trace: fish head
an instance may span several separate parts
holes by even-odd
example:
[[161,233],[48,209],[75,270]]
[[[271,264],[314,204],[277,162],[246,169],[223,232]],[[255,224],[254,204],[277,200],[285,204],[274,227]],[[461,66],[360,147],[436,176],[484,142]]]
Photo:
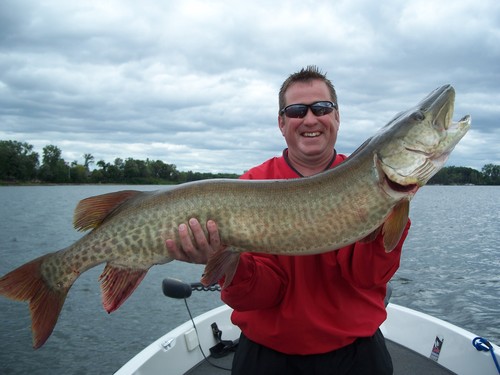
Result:
[[471,121],[468,115],[457,122],[452,121],[454,109],[455,91],[451,85],[445,85],[432,92],[414,107],[407,111],[400,113],[374,136],[375,163],[379,176],[383,176],[384,183],[390,190],[405,193],[414,193],[442,168],[455,146],[469,130]]

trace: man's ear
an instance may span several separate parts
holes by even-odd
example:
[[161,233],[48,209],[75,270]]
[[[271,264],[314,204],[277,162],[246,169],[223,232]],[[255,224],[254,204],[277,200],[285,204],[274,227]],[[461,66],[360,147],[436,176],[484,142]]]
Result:
[[281,132],[284,137],[284,135],[285,120],[284,116],[280,115],[278,115],[278,125]]

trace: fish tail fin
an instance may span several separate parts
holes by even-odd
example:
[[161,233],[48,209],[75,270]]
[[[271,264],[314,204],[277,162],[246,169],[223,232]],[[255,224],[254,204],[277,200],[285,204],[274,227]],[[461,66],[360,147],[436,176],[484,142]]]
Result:
[[41,264],[52,254],[48,254],[25,264],[7,274],[0,279],[0,294],[8,298],[19,301],[28,301],[31,314],[33,342],[33,348],[37,349],[43,345],[51,334],[54,328],[67,295],[70,286],[65,288],[57,289],[52,288],[44,279],[41,272]]
[[201,281],[202,284],[206,286],[217,283],[224,275],[225,277],[223,288],[229,286],[235,274],[239,261],[241,255],[237,252],[233,251],[228,247],[226,247],[214,254],[209,258],[203,275]]
[[106,311],[110,313],[118,309],[134,291],[141,282],[149,269],[132,269],[125,267],[108,263],[99,278],[101,283],[102,299],[102,303]]

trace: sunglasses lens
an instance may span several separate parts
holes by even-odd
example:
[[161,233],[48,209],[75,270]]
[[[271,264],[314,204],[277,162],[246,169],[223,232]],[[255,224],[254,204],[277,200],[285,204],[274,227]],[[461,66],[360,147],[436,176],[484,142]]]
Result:
[[294,104],[296,105],[291,105],[286,108],[285,108],[284,112],[287,117],[292,118],[302,118],[306,115],[308,110],[308,106],[301,104]]
[[329,101],[320,101],[314,103],[310,105],[300,104],[293,104],[286,107],[281,113],[284,113],[287,117],[292,118],[301,118],[305,117],[309,108],[311,108],[311,110],[315,116],[322,116],[331,113],[336,106],[335,104]]
[[317,102],[319,103],[315,103],[312,105],[310,107],[312,111],[315,116],[322,116],[328,114],[332,112],[334,108],[331,103],[332,102]]

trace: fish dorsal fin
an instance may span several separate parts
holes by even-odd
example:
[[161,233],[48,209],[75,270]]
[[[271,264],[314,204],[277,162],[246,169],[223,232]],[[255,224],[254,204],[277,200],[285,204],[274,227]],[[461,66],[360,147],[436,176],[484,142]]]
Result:
[[408,221],[409,213],[409,200],[403,200],[396,205],[393,209],[391,213],[384,223],[382,231],[383,235],[384,245],[385,251],[388,253],[392,251],[396,246],[399,242],[403,233],[405,227]]
[[80,201],[75,209],[73,222],[74,228],[80,231],[84,231],[98,227],[104,220],[107,216],[126,201],[136,196],[141,193],[140,191],[130,190],[125,190],[116,192],[104,194],[87,198]]

